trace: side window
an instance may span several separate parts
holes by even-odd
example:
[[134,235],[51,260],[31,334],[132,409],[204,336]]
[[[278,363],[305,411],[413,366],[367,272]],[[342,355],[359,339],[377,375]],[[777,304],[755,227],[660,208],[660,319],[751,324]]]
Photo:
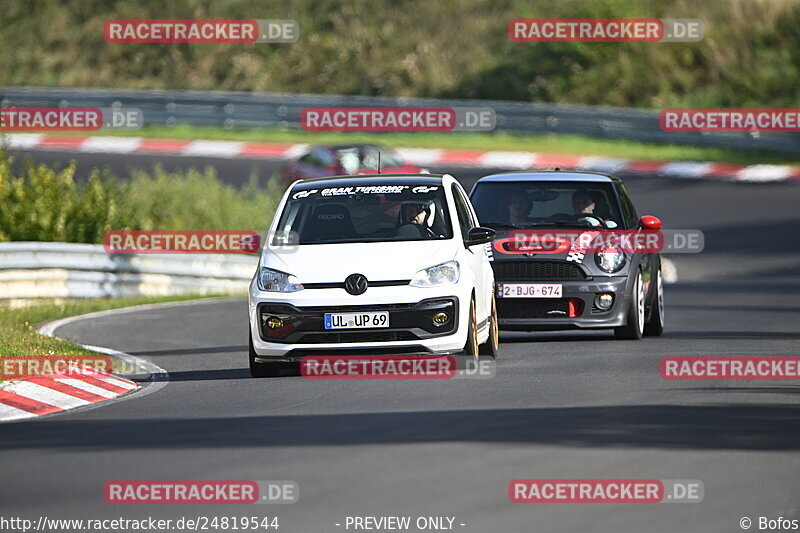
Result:
[[625,222],[627,228],[632,229],[636,227],[638,219],[635,209],[626,189],[623,184],[617,184],[616,188],[618,192]]
[[465,191],[461,188],[457,188],[464,203],[470,215],[471,227],[476,227],[480,226],[478,218],[474,208],[471,203],[468,196]]
[[301,162],[308,165],[321,168],[332,165],[334,162],[334,158],[327,150],[319,149],[315,149],[302,157],[298,160]]
[[457,186],[458,185],[452,184],[451,191],[453,196],[459,222],[459,225],[461,229],[462,238],[466,238],[470,230],[473,226],[471,213],[469,208],[464,199],[463,195]]
[[334,164],[334,156],[327,150],[321,149],[317,149],[319,150],[314,150],[313,155],[315,161],[315,165],[321,167],[326,167],[330,166]]

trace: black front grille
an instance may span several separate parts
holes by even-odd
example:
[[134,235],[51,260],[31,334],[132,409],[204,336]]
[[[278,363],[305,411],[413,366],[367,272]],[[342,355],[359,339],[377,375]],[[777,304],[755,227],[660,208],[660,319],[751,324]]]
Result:
[[[344,282],[325,282],[323,283],[304,283],[303,285],[305,289],[314,289],[345,288]],[[368,281],[368,287],[379,287],[402,286],[408,285],[411,280],[388,280],[386,281]]]
[[578,280],[587,279],[584,271],[577,265],[561,261],[492,261],[496,282],[511,281],[544,280],[548,281],[563,280]]
[[395,331],[361,332],[347,331],[349,332],[312,332],[304,334],[298,339],[297,343],[304,344],[350,343],[361,342],[390,342],[399,341],[418,340],[418,337],[412,333],[407,331]]
[[498,312],[500,318],[527,318],[531,319],[548,318],[568,318],[568,299],[531,299],[519,298],[509,299],[499,298],[496,300]]
[[378,311],[409,310],[418,304],[375,304],[373,305],[364,305],[338,306],[334,307],[330,306],[314,306],[300,307],[298,308],[301,313],[327,313],[334,312],[338,313],[345,312]]

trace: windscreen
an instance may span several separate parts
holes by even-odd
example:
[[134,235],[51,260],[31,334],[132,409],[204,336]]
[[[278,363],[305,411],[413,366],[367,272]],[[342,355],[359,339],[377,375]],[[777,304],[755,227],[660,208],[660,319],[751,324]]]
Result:
[[610,228],[622,227],[619,205],[611,183],[593,182],[577,182],[537,181],[535,182],[487,182],[479,183],[471,195],[471,200],[482,225],[501,228],[506,226],[519,228],[552,225],[599,226]]
[[386,184],[382,185],[331,187],[299,191],[292,194],[283,209],[276,230],[276,238],[286,238],[295,244],[315,244],[452,239],[452,229],[443,188],[439,186]]
[[355,174],[369,170],[378,170],[380,158],[380,168],[400,167],[404,164],[403,160],[393,151],[385,148],[380,149],[373,146],[356,146],[352,147],[341,148],[336,151],[342,166],[347,174]]

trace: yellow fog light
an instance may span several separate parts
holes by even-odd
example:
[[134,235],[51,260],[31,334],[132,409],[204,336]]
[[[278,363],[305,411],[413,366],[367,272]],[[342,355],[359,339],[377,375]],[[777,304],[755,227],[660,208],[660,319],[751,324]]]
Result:
[[272,329],[278,329],[282,327],[283,326],[283,322],[280,318],[273,316],[268,319],[267,322],[268,327]]
[[613,294],[607,293],[600,293],[595,298],[595,306],[602,310],[607,310],[612,307],[614,298]]
[[448,314],[443,312],[438,312],[440,313],[436,313],[433,317],[433,321],[435,325],[440,326],[446,324],[449,320],[449,316]]

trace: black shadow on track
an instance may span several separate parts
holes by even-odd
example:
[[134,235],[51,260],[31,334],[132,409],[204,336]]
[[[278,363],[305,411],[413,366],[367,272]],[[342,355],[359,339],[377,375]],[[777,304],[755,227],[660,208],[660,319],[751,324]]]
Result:
[[754,405],[651,405],[476,410],[455,410],[337,414],[151,419],[97,420],[75,419],[50,419],[46,424],[21,422],[7,425],[0,444],[2,450],[27,449],[79,449],[85,451],[116,449],[189,449],[348,446],[468,442],[480,443],[561,446],[572,448],[632,448],[765,451],[770,450],[800,450],[800,410],[796,405],[775,403]]

